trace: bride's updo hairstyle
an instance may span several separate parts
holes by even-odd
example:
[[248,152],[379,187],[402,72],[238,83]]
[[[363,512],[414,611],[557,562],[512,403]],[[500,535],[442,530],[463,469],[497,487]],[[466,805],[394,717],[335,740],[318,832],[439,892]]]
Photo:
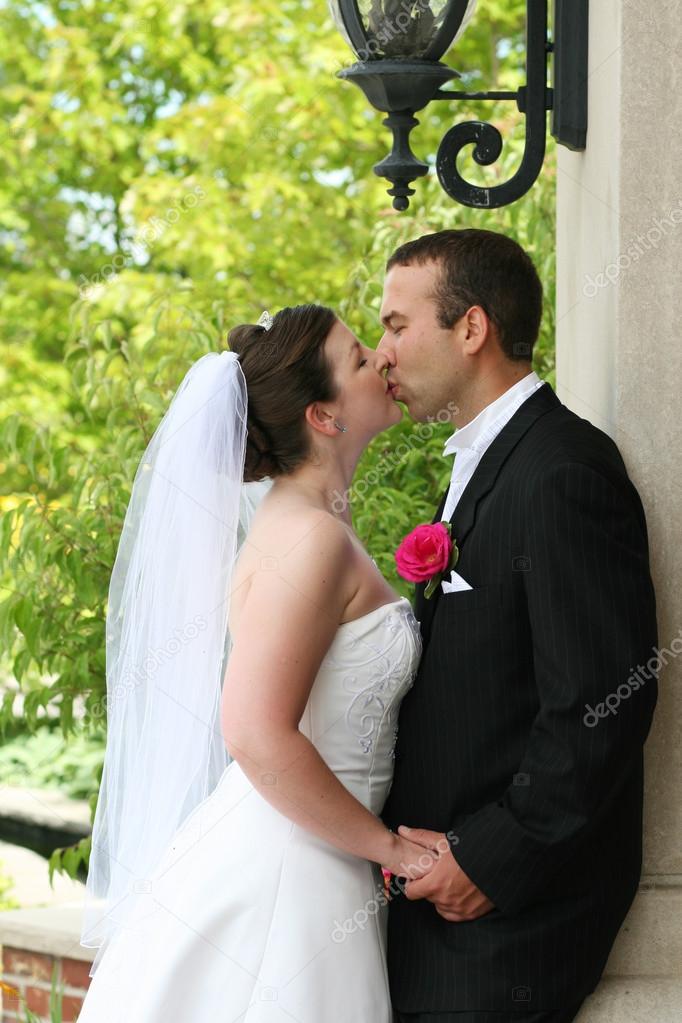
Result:
[[310,453],[310,439],[305,426],[304,412],[309,403],[332,401],[338,397],[338,387],[324,349],[324,343],[337,319],[334,310],[320,305],[309,304],[283,308],[274,316],[270,330],[258,324],[240,324],[230,331],[227,340],[230,350],[238,355],[247,386],[248,409],[244,483],[289,473],[304,461]]

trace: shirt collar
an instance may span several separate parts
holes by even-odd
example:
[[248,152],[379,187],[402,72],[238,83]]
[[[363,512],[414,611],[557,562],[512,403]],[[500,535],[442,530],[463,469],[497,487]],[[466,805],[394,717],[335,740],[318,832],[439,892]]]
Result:
[[446,441],[444,447],[444,455],[453,454],[463,449],[477,451],[485,448],[502,426],[511,416],[516,409],[542,382],[535,372],[531,371],[486,407],[472,420],[464,426],[456,430]]

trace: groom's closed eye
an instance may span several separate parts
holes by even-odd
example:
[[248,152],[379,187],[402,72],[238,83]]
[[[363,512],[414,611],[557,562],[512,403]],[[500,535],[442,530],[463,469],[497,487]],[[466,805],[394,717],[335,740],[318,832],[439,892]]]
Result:
[[403,329],[404,325],[396,322],[402,318],[402,314],[399,314],[395,311],[382,317],[381,321],[385,329],[389,329],[394,332],[398,329]]

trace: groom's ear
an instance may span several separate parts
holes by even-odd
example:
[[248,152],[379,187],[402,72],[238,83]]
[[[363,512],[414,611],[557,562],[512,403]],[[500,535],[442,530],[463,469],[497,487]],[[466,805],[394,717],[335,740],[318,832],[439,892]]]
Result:
[[491,336],[493,329],[492,324],[484,309],[480,306],[471,306],[461,318],[460,325],[462,336],[462,349],[464,355],[478,355]]

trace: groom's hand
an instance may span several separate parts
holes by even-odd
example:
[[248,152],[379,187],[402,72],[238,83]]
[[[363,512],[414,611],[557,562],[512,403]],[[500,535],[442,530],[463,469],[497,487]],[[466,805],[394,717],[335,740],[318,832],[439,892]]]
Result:
[[413,842],[440,853],[438,858],[429,872],[422,878],[407,881],[404,889],[406,897],[411,900],[426,898],[434,904],[437,911],[445,920],[456,922],[470,921],[484,915],[494,908],[494,904],[474,884],[457,863],[445,834],[425,829],[408,828],[402,824],[398,829],[401,835]]

